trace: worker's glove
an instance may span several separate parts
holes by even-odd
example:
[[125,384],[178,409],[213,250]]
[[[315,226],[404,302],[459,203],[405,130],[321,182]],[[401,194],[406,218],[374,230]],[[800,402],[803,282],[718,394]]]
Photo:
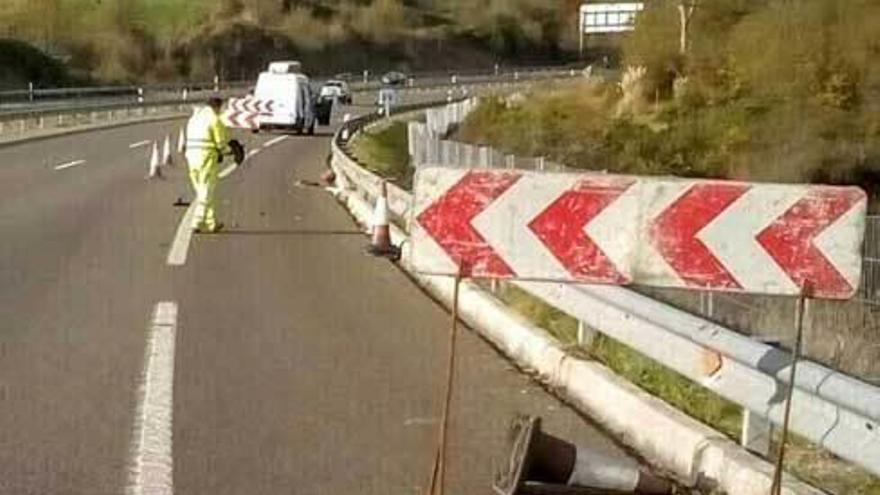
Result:
[[244,145],[240,141],[233,139],[229,141],[228,145],[231,151],[234,161],[237,165],[241,165],[244,162],[246,154]]

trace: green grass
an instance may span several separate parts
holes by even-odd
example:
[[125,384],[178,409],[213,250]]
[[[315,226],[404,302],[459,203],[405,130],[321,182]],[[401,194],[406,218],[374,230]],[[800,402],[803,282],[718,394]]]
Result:
[[[739,406],[718,396],[681,375],[665,367],[610,337],[599,334],[592,344],[584,350],[589,357],[609,367],[617,374],[652,394],[668,402],[685,413],[733,438],[738,438],[743,413]],[[572,346],[577,345],[577,320],[520,289],[510,286],[504,290],[500,297],[508,305],[566,345]]]
[[410,158],[408,152],[407,123],[400,121],[396,121],[392,123],[360,133],[352,143],[353,151],[358,160],[370,170],[391,180],[402,187],[408,188],[411,184],[413,171],[410,165]]

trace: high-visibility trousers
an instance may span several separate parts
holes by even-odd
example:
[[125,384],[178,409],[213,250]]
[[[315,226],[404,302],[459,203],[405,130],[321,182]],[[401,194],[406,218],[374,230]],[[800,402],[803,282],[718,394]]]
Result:
[[196,151],[187,153],[186,157],[189,168],[189,175],[195,194],[195,208],[192,226],[193,229],[205,228],[210,231],[215,230],[217,223],[216,217],[215,194],[218,179],[218,158],[216,153]]

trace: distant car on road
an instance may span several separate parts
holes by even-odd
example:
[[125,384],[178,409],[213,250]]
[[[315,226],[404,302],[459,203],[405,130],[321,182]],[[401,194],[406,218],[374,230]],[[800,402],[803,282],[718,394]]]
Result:
[[322,98],[331,98],[337,100],[339,103],[349,105],[352,103],[352,98],[350,89],[347,83],[341,80],[329,80],[321,87],[319,96]]
[[390,85],[400,85],[404,83],[407,79],[406,75],[400,72],[393,71],[387,73],[382,76],[381,81],[383,84]]

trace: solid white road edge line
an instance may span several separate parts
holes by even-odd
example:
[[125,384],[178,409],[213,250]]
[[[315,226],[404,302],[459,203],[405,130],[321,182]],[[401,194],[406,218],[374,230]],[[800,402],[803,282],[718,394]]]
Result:
[[178,308],[175,302],[161,302],[156,305],[148,333],[145,361],[135,426],[130,477],[126,495],[173,495],[173,471],[172,432],[174,359]]
[[187,209],[181,220],[171,245],[167,259],[167,264],[171,266],[183,266],[186,262],[188,250],[193,234],[192,226],[196,203],[194,200]]
[[[186,262],[188,254],[188,250],[192,240],[193,234],[192,225],[195,212],[195,201],[192,202],[181,219],[167,256],[166,263],[170,266],[183,266]],[[219,179],[225,179],[230,175],[238,168],[238,164],[232,163],[218,174]],[[259,150],[251,150],[247,155],[246,159],[249,159],[259,153]]]
[[133,149],[141,147],[146,146],[152,143],[152,141],[146,140],[138,142],[134,143],[133,143],[129,145],[129,149]]
[[284,141],[284,140],[288,139],[289,136],[279,136],[268,141],[262,145],[263,148],[267,148]]
[[75,160],[77,161],[73,161],[62,164],[54,167],[54,170],[59,171],[86,163],[86,160]]

